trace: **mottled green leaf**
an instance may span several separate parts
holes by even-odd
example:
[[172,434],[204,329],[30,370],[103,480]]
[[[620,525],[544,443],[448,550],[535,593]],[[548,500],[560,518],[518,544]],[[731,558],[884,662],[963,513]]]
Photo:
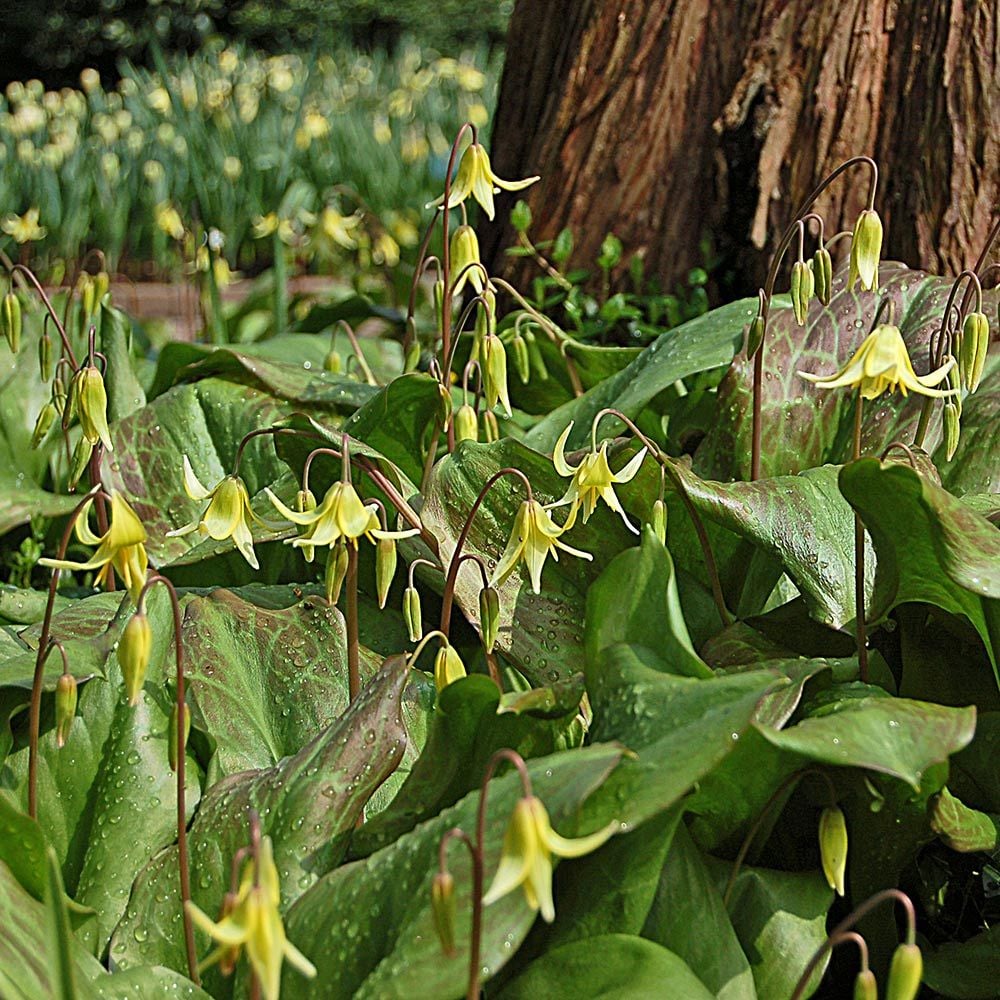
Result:
[[984,852],[991,853],[995,850],[1000,839],[1000,818],[969,807],[949,792],[946,787],[931,800],[930,819],[931,827],[948,847],[960,852]]

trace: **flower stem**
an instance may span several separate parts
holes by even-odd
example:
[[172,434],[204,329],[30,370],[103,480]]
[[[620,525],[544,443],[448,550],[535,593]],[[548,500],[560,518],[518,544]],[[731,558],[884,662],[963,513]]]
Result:
[[348,561],[345,583],[346,592],[345,615],[347,634],[347,648],[349,691],[349,703],[353,703],[360,691],[358,620],[358,550],[356,544],[347,544]]
[[873,210],[878,178],[878,167],[874,160],[866,156],[856,156],[845,161],[822,180],[797,209],[772,258],[765,283],[762,314],[765,322],[765,333],[754,357],[752,411],[751,457],[750,480],[757,480],[760,476],[762,430],[761,425],[761,406],[763,375],[763,351],[767,320],[778,268],[786,250],[796,233],[799,222],[826,188],[842,173],[852,166],[863,162],[871,171],[867,208]]
[[466,519],[457,541],[449,565],[442,597],[442,610],[439,630],[446,636],[449,632],[454,593],[463,548],[467,539],[474,517],[489,491],[498,480],[509,475],[520,479],[525,486],[528,500],[532,499],[532,489],[529,481],[522,471],[508,467],[493,474],[480,491]]
[[[860,514],[855,510],[854,526],[855,540],[855,585],[856,639],[860,681],[867,684],[869,680],[869,671],[865,615],[865,560],[864,527]],[[861,454],[861,439],[863,404],[863,398],[859,387],[856,403],[853,442],[853,460],[859,459]]]
[[875,894],[861,904],[838,924],[814,954],[799,980],[790,1000],[801,1000],[812,974],[825,956],[832,948],[846,939],[845,935],[861,919],[887,899],[894,899],[904,906],[907,917],[907,944],[915,944],[916,921],[913,903],[906,894],[895,888],[890,888]]

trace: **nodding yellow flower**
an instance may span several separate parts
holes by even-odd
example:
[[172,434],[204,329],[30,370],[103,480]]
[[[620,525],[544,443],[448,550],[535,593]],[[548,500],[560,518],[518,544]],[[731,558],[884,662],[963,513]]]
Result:
[[569,546],[559,540],[561,535],[570,529],[576,517],[576,507],[571,508],[569,516],[564,526],[559,527],[540,503],[533,499],[522,502],[506,547],[496,568],[492,583],[497,584],[503,583],[512,573],[522,559],[528,571],[534,594],[541,593],[541,576],[545,560],[550,553],[558,561],[557,548],[591,561],[592,555]]
[[544,804],[535,795],[520,798],[514,809],[504,837],[500,863],[492,884],[483,899],[484,905],[489,905],[521,886],[529,907],[540,911],[544,921],[551,923],[555,916],[552,892],[552,855],[569,858],[582,856],[598,848],[606,842],[618,827],[617,821],[613,821],[603,828],[588,836],[572,839],[563,838],[552,829]]
[[357,213],[344,217],[335,207],[327,205],[321,212],[319,218],[319,228],[324,236],[345,249],[354,249],[358,246],[355,234],[361,222],[361,217]]
[[107,395],[102,374],[95,365],[86,365],[75,375],[71,385],[71,406],[76,409],[83,435],[91,445],[95,445],[100,441],[108,451],[114,451],[110,437],[107,416]]
[[[518,181],[506,181],[499,178],[493,173],[488,153],[480,143],[472,143],[465,149],[449,193],[448,208],[454,208],[463,202],[471,194],[484,210],[490,220],[494,220],[495,212],[493,195],[502,189],[508,191],[516,191],[524,189],[540,179],[537,175]],[[425,207],[437,207],[444,204],[444,195]]]
[[866,209],[860,213],[853,231],[849,263],[849,270],[847,286],[848,290],[852,289],[856,281],[860,278],[862,289],[872,292],[878,285],[878,271],[883,235],[883,227],[878,214],[874,210]]
[[955,395],[958,389],[941,390],[933,388],[944,380],[956,362],[950,357],[947,363],[925,376],[916,376],[899,328],[889,324],[880,324],[868,336],[848,362],[839,372],[829,376],[820,376],[800,371],[798,375],[824,389],[859,387],[863,399],[874,399],[886,391],[899,391],[906,397],[908,390],[925,396],[944,397]]
[[[162,202],[156,205],[154,212],[156,224],[159,229],[175,240],[183,240],[185,233],[184,225],[178,212],[169,202]],[[157,161],[148,161],[152,163]]]
[[556,507],[570,504],[582,506],[584,524],[588,521],[596,506],[599,499],[603,499],[612,511],[620,515],[626,526],[634,533],[638,534],[638,530],[629,520],[614,491],[614,485],[629,482],[637,473],[648,450],[644,447],[617,473],[612,473],[607,457],[608,441],[603,442],[599,450],[588,453],[576,468],[566,463],[564,448],[573,426],[572,420],[557,440],[553,453],[553,465],[560,476],[572,476],[572,480],[563,498],[551,506]]
[[47,233],[47,229],[39,224],[40,209],[31,206],[22,216],[10,214],[5,217],[0,225],[3,231],[14,239],[17,244],[23,244],[44,238]]
[[113,567],[118,574],[133,600],[137,601],[147,577],[148,560],[144,544],[147,536],[141,521],[121,494],[111,490],[111,513],[109,529],[99,538],[90,530],[87,519],[92,501],[88,501],[78,515],[75,525],[75,532],[81,543],[99,546],[91,559],[81,562],[44,558],[39,560],[39,564],[55,569],[86,570],[101,569],[95,580],[96,587],[102,585]]
[[210,501],[198,518],[177,529],[167,532],[167,538],[186,535],[196,530],[218,541],[232,538],[237,548],[252,568],[259,569],[259,564],[254,551],[251,526],[253,521],[264,523],[251,509],[249,495],[245,484],[241,478],[234,475],[226,476],[211,490],[204,487],[193,471],[188,457],[184,454],[183,463],[184,489],[189,498],[196,501]]
[[300,512],[288,508],[268,488],[266,491],[273,504],[285,518],[297,525],[305,526],[308,530],[302,535],[290,541],[293,546],[311,548],[321,546],[332,546],[342,539],[356,548],[358,538],[364,536],[374,543],[380,539],[398,540],[411,537],[419,533],[419,528],[400,531],[389,531],[381,529],[376,504],[365,506],[352,483],[338,481],[331,486],[320,504],[313,509]]
[[261,840],[259,865],[249,862],[235,900],[230,900],[224,908],[228,912],[216,923],[190,900],[185,904],[192,921],[219,945],[199,966],[199,971],[215,963],[232,963],[240,949],[244,948],[265,1000],[277,1000],[280,990],[282,962],[286,960],[307,978],[315,978],[316,968],[287,938],[279,911],[280,887],[278,872],[273,859],[273,849],[269,836]]
[[482,267],[473,265],[481,265],[480,249],[475,231],[471,226],[465,224],[457,227],[450,240],[451,269],[455,282],[451,292],[456,297],[460,295],[466,283],[471,284],[477,293],[481,293],[485,286]]

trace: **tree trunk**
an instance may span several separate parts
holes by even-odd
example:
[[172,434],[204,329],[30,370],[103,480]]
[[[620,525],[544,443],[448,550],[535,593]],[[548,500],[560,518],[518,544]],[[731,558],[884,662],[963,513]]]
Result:
[[[502,178],[540,174],[543,179],[524,194],[535,214],[531,234],[536,243],[569,226],[577,240],[571,266],[592,267],[604,236],[612,230],[626,246],[621,271],[636,252],[667,289],[680,283],[690,268],[705,264],[702,237],[710,236],[716,271],[729,293],[752,294],[763,279],[770,253],[800,200],[829,172],[850,156],[867,154],[880,164],[877,204],[887,232],[882,254],[939,273],[955,273],[974,261],[991,227],[1000,199],[1000,0],[900,3],[896,0],[844,0],[819,5],[809,0],[756,0],[738,3],[685,0],[589,0],[574,4],[516,0],[492,141],[492,162]],[[837,181],[817,203],[830,235],[851,227],[867,196],[867,173],[859,166]],[[501,254],[515,240],[501,206],[499,220],[481,233],[484,256],[492,270],[522,280],[531,264]]]

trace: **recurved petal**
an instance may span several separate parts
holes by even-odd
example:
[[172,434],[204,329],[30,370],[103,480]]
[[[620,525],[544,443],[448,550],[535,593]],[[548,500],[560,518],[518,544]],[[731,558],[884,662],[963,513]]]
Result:
[[196,530],[200,527],[200,519],[196,519],[181,527],[170,531],[166,533],[166,537],[177,537],[186,535]]
[[269,487],[265,487],[265,492],[277,510],[288,520],[296,524],[303,525],[309,525],[315,522],[321,516],[319,512],[321,508],[315,508],[312,510],[304,512],[297,512],[288,507],[271,491]]
[[238,518],[233,529],[232,536],[237,548],[251,567],[256,570],[260,568],[254,551],[252,533],[246,521]]
[[570,422],[560,436],[555,444],[553,451],[553,464],[556,471],[560,476],[568,477],[573,475],[576,470],[567,463],[565,459],[565,446],[572,429],[574,422]]
[[630,481],[638,473],[647,452],[647,448],[643,447],[619,472],[612,475],[612,481],[619,484],[626,483]]
[[89,499],[81,509],[78,515],[74,526],[74,530],[77,537],[84,545],[99,545],[104,539],[94,534],[89,525],[89,514],[93,501]]
[[237,913],[242,913],[241,908],[217,923],[210,918],[192,902],[188,901],[185,905],[193,923],[219,943],[227,947],[239,947],[246,941],[248,932],[245,925],[234,918]]
[[186,453],[183,457],[183,475],[185,491],[190,498],[197,501],[201,501],[207,499],[212,493],[204,487],[194,472]]
[[551,858],[548,852],[544,850],[536,850],[526,885],[531,887],[534,900],[529,897],[529,902],[540,911],[543,919],[548,923],[553,922],[555,915],[552,891],[552,865]]
[[506,837],[505,839],[504,850],[495,876],[489,889],[483,898],[483,905],[490,905],[520,886],[529,877],[530,861],[529,856],[518,853],[508,855]]
[[589,835],[578,838],[564,838],[557,834],[549,825],[546,816],[546,828],[540,831],[540,839],[552,853],[560,857],[570,858],[583,856],[599,848],[615,833],[619,826],[618,821],[613,821],[599,830]]
[[110,555],[98,553],[89,560],[85,562],[78,562],[67,560],[61,560],[44,557],[38,560],[38,564],[49,568],[85,571],[95,569],[99,567],[104,566],[110,561]]

